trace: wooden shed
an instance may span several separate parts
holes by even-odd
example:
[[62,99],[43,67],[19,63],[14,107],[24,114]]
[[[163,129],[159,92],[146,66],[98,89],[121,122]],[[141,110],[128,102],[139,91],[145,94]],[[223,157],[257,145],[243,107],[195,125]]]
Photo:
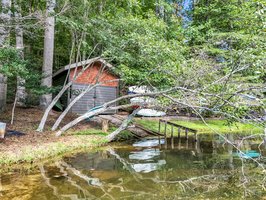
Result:
[[[95,58],[68,65],[62,68],[53,75],[53,86],[63,86],[67,77],[67,81],[73,81],[72,85],[65,94],[61,97],[60,102],[64,108],[83,90],[90,85],[95,84],[97,79],[101,84],[85,94],[85,95],[72,106],[71,112],[74,113],[83,114],[92,109],[105,103],[117,98],[119,91],[119,76],[113,73],[111,64],[100,58]],[[104,114],[111,114],[115,113],[115,111],[109,111]],[[73,77],[80,73],[75,80]],[[81,73],[79,72],[84,71]]]

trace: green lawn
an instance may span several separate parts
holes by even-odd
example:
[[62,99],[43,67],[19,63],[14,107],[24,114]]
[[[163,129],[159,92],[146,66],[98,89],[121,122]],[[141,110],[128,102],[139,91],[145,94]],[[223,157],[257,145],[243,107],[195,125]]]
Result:
[[[244,134],[251,133],[249,134],[257,133],[261,133],[263,132],[263,128],[255,126],[250,124],[238,123],[234,123],[233,125],[229,126],[226,121],[227,120],[206,120],[208,126],[206,125],[200,120],[187,121],[183,120],[171,120],[171,122],[193,129],[195,129],[200,133],[214,133],[213,129],[219,132],[220,133],[246,133]],[[158,120],[150,120],[136,119],[136,122],[141,125],[149,129],[156,131],[158,131],[159,126],[158,124]],[[167,127],[167,133],[170,134],[171,129],[169,125]],[[176,135],[177,131],[177,128],[174,128],[174,132]],[[164,129],[164,125],[162,125],[161,131],[165,130]]]
[[[91,135],[106,136],[116,130],[116,127],[112,126],[110,126],[108,132],[109,133],[105,133],[100,129],[91,128],[86,130],[81,130],[71,133],[73,135]],[[130,131],[125,130],[123,131],[118,135],[117,140],[126,140],[132,138],[133,135],[132,135]]]

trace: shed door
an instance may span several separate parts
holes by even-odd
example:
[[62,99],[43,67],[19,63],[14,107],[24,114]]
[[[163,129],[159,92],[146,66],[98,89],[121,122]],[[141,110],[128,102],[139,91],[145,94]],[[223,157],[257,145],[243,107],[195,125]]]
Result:
[[[98,86],[97,88],[96,86],[95,97],[96,95],[95,102],[95,106],[99,106],[104,104],[104,103],[108,102],[117,98],[117,87],[100,86]],[[106,111],[105,114],[112,114],[116,113],[116,111]]]
[[[98,86],[87,93],[78,101],[73,105],[72,110],[73,113],[83,114],[87,112],[89,110],[97,106],[103,105],[103,104],[116,98],[117,98],[117,88],[115,87]],[[72,92],[71,99],[74,99],[84,88],[88,86],[89,85],[73,84],[72,88]],[[114,111],[109,111],[104,113],[105,114],[113,114],[116,112]]]

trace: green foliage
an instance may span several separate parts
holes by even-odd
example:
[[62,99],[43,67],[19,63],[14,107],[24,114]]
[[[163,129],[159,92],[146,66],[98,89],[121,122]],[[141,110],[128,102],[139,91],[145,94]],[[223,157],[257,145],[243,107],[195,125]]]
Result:
[[1,68],[0,69],[0,73],[4,74],[7,77],[15,77],[19,76],[23,77],[27,76],[28,72],[27,68],[26,70],[26,66],[27,62],[22,59],[21,60],[20,52],[15,49],[16,48],[8,47],[3,47],[5,48],[0,48],[0,64]]
[[240,73],[244,76],[249,75],[255,76],[254,80],[256,81],[260,80],[262,83],[262,76],[265,72],[265,56],[266,48],[265,32],[263,32],[265,17],[263,2],[258,0],[246,1],[237,1],[239,0],[222,1],[218,0],[210,1],[201,0],[196,3],[193,14],[193,21],[192,26],[188,28],[187,35],[192,46],[197,45],[201,48],[203,47],[205,52],[210,56],[224,63],[225,68],[229,70],[233,67],[244,67],[247,68]]
[[[134,16],[129,14],[122,10],[114,16],[106,16],[103,18],[98,18],[92,26],[97,27],[97,32],[92,32],[94,38],[98,38],[98,43],[100,43],[102,48],[102,54],[103,56],[111,59],[116,64],[117,70],[120,74],[123,80],[129,85],[141,83],[150,83],[156,86],[162,86],[162,83],[169,86],[174,81],[170,74],[176,74],[184,59],[183,54],[185,48],[181,45],[180,41],[175,38],[170,38],[169,34],[168,25],[163,20],[159,20],[153,13],[149,13],[149,17],[145,18],[141,16]],[[169,37],[167,39],[167,33]]]
[[[205,116],[209,116],[220,111],[240,118],[248,114],[251,110],[248,106],[236,103],[242,101],[241,97],[229,97],[234,93],[239,90],[239,86],[244,89],[253,84],[260,86],[265,82],[265,54],[266,50],[265,31],[265,6],[263,0],[214,0],[210,1],[204,0],[196,1],[191,12],[193,20],[189,26],[184,27],[180,15],[182,9],[180,5],[182,1],[178,0],[98,0],[94,1],[84,0],[67,1],[63,0],[57,0],[56,14],[54,71],[68,64],[91,57],[102,56],[115,66],[115,70],[123,80],[123,86],[138,85],[151,85],[159,89],[163,89],[175,86],[179,86],[201,91],[199,94],[184,95],[181,91],[174,91],[171,95],[176,98],[191,104],[202,107],[196,110]],[[19,53],[14,48],[0,50],[1,73],[13,78],[19,75],[25,78],[28,95],[33,99],[44,93],[57,92],[59,88],[46,88],[40,87],[41,73],[41,68],[43,61],[43,43],[44,27],[40,19],[46,8],[46,2],[44,0],[31,2],[18,1],[22,8],[22,16],[32,16],[23,20],[25,51],[25,61],[20,60]],[[237,69],[242,69],[223,82],[211,84],[216,80]],[[256,97],[265,98],[261,92],[245,91],[244,94],[250,94]],[[222,94],[228,103],[214,96],[207,96],[205,93]],[[169,101],[164,98],[159,99],[164,107],[171,106]],[[15,45],[15,36],[11,33],[11,45]],[[35,19],[33,12],[37,12]],[[189,108],[191,113],[196,113]],[[232,103],[237,106],[228,105]]]

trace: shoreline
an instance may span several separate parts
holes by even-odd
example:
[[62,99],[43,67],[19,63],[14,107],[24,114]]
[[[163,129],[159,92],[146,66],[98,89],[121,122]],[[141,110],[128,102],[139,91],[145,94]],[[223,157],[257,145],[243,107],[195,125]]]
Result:
[[[92,150],[107,144],[105,137],[108,133],[103,133],[100,126],[92,122],[82,122],[60,137],[55,137],[54,132],[50,131],[50,128],[60,113],[54,112],[50,113],[47,123],[46,131],[40,133],[35,131],[43,112],[42,110],[34,108],[27,109],[17,108],[15,121],[14,125],[9,124],[8,121],[11,115],[11,109],[3,114],[5,115],[0,116],[0,121],[5,121],[7,124],[7,129],[12,130],[20,131],[25,134],[21,136],[14,135],[1,140],[0,141],[0,174],[4,172],[13,171],[17,169],[19,170],[23,168],[32,169],[40,163],[48,160],[52,160],[86,150]],[[228,126],[223,119],[216,119],[218,120],[208,119],[213,128],[220,129],[221,132],[241,133],[254,131],[253,133],[260,131],[260,129],[242,124],[228,129]],[[187,118],[187,120],[172,120],[185,126],[197,129],[199,134],[205,134],[202,132],[210,133],[200,121],[194,121]],[[154,118],[149,119],[145,118],[136,118],[136,121],[145,127],[155,131],[158,131],[158,119]],[[132,136],[128,131],[124,131],[121,135],[123,139],[128,139]],[[75,118],[75,115],[68,115],[63,123],[67,123]],[[114,131],[115,127],[110,127],[109,132]],[[169,134],[169,127],[167,131]],[[175,135],[177,132],[175,129]]]
[[95,150],[106,145],[107,144],[103,137],[99,136],[89,135],[83,136],[65,136],[69,138],[64,141],[58,141],[44,144],[37,147],[32,146],[22,147],[18,150],[5,152],[0,152],[0,175],[4,173],[13,172],[17,170],[31,170],[37,167],[39,164],[53,161],[61,158],[66,156],[70,156],[76,153],[89,150]]

